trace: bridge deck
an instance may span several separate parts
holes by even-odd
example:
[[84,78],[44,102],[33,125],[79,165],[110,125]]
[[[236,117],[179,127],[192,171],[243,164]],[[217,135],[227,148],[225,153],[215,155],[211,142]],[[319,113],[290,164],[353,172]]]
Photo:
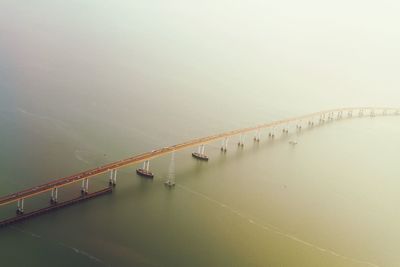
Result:
[[62,178],[54,180],[44,184],[40,185],[21,191],[4,196],[0,198],[0,206],[10,203],[52,190],[53,188],[57,188],[105,173],[114,169],[118,169],[142,162],[168,154],[174,151],[177,151],[223,139],[229,137],[268,128],[278,127],[292,122],[314,118],[314,117],[335,112],[341,112],[351,111],[355,112],[361,110],[382,110],[398,112],[398,109],[392,108],[357,107],[359,108],[347,108],[335,109],[312,113],[307,115],[280,120],[252,127],[240,129],[193,140],[179,144],[151,151],[128,158],[99,167]]

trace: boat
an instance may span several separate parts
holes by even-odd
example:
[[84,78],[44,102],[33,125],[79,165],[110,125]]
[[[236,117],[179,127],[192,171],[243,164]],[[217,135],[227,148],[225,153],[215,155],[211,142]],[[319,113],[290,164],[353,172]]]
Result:
[[154,178],[154,174],[151,172],[141,168],[139,169],[137,169],[136,172],[138,175],[148,178]]
[[203,154],[201,154],[197,152],[193,152],[192,155],[193,157],[200,160],[207,161],[209,160],[208,156],[207,156]]
[[290,143],[289,144],[293,145],[297,145],[299,143],[296,141],[292,140],[288,142]]

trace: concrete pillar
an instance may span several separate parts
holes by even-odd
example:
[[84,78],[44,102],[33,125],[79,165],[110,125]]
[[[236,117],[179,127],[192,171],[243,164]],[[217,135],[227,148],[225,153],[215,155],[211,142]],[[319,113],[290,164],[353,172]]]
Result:
[[296,123],[296,129],[299,131],[301,131],[302,127],[302,121],[301,120],[297,122]]
[[89,179],[86,179],[86,193],[90,192],[89,191]]
[[112,186],[110,185],[114,186],[116,185],[117,169],[114,169],[110,171],[109,185]]
[[370,116],[373,117],[375,116],[375,112],[372,108],[370,111]]
[[85,180],[87,179],[83,179],[82,181],[81,190],[82,193],[85,193]]
[[88,190],[89,188],[89,182],[88,178],[86,178],[82,180],[82,185],[81,190],[82,194],[86,194],[90,191]]
[[244,145],[244,135],[242,134],[240,134],[239,143],[238,141],[238,146],[239,146],[243,147]]
[[19,199],[21,200],[18,200],[17,204],[17,208],[16,213],[19,214],[23,214],[24,212],[24,199]]
[[348,118],[349,117],[352,117],[352,110],[349,110],[347,113]]
[[227,150],[229,138],[227,137],[222,140],[221,150],[222,152],[226,152]]
[[255,142],[259,142],[260,140],[260,130],[258,129],[255,134],[254,139]]
[[117,174],[118,170],[116,168],[114,171],[113,183],[114,187],[117,183]]
[[53,191],[54,189],[53,202],[56,203],[58,202],[58,188],[54,188]]
[[275,136],[275,127],[271,128],[273,129],[270,129],[269,137],[273,139]]
[[58,188],[53,188],[51,192],[51,196],[50,203],[53,204],[58,202]]
[[109,185],[113,185],[114,170],[112,170],[114,169],[110,170],[109,183]]

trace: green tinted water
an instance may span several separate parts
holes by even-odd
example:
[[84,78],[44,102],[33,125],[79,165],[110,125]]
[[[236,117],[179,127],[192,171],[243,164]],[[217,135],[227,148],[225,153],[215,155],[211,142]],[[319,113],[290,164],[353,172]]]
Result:
[[[395,105],[399,98],[395,81],[388,67],[385,72],[375,69],[382,62],[367,49],[381,45],[351,34],[351,29],[331,26],[328,14],[322,26],[310,22],[321,20],[307,14],[307,5],[296,9],[306,13],[299,16],[279,4],[257,3],[256,7],[243,3],[233,6],[227,3],[157,3],[127,1],[111,4],[105,1],[80,2],[40,1],[34,4],[3,1],[0,5],[0,165],[1,195],[143,152],[199,137],[328,108],[364,105]],[[152,160],[150,168],[157,174],[153,182],[136,176],[134,167],[121,170],[118,174],[118,184],[114,193],[24,222],[0,231],[0,266],[293,266],[297,267],[376,266],[398,266],[400,234],[398,149],[400,128],[398,116],[344,120],[270,141],[264,132],[260,144],[254,144],[251,136],[247,136],[245,148],[240,150],[232,139],[227,154],[220,154],[218,143],[207,146],[209,163],[193,161],[188,150],[176,154],[176,187],[169,191],[162,185],[168,173],[169,157]],[[43,195],[26,201],[26,210],[48,205],[49,195]],[[357,53],[369,56],[370,62],[364,63],[344,49],[357,44],[364,44]],[[80,194],[78,184],[59,191],[61,201]],[[107,186],[107,176],[101,176],[90,182],[91,191]],[[0,208],[1,217],[13,216],[15,204]],[[394,63],[399,55],[387,46],[381,53],[390,53]],[[333,16],[342,10],[340,3],[331,9]],[[298,140],[296,147],[289,145],[289,140]],[[384,31],[377,34],[386,41]],[[359,24],[345,21],[357,28]]]

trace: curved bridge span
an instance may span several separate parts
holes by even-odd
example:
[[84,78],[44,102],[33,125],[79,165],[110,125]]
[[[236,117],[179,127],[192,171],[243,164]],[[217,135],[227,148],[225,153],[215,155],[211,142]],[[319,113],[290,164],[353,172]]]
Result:
[[118,161],[62,178],[18,192],[7,195],[0,198],[0,206],[18,201],[17,209],[17,213],[21,215],[24,211],[24,200],[39,194],[51,191],[51,203],[57,205],[57,201],[58,189],[73,183],[82,181],[82,191],[83,195],[88,194],[89,179],[104,173],[110,173],[110,185],[115,186],[116,182],[117,170],[125,167],[143,162],[145,166],[141,169],[143,175],[151,174],[149,171],[149,160],[169,154],[173,152],[189,148],[199,146],[198,152],[192,155],[200,159],[209,159],[205,156],[204,149],[206,144],[217,141],[222,141],[221,151],[226,151],[229,138],[235,137],[239,137],[239,145],[243,145],[243,135],[249,133],[254,133],[254,141],[260,141],[260,132],[264,131],[268,134],[269,138],[273,138],[279,132],[286,135],[294,125],[298,131],[305,127],[310,127],[332,121],[346,118],[370,116],[400,115],[400,109],[396,108],[372,107],[357,107],[355,108],[344,108],[327,110],[296,117],[276,121],[251,127],[226,132],[201,138],[195,139],[179,144],[151,151]]

